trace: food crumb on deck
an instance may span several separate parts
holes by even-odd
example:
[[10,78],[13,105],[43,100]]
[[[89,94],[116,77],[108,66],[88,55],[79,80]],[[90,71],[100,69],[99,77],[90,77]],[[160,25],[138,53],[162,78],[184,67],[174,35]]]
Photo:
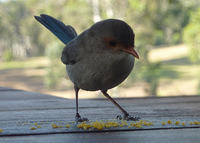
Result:
[[70,124],[66,124],[65,128],[66,126],[66,128],[70,128]]
[[4,132],[3,131],[3,129],[0,129],[0,133]]
[[181,122],[177,121],[176,120],[175,125],[179,125],[180,123]]
[[172,121],[170,120],[167,121],[168,124],[172,124]]
[[32,130],[36,130],[38,128],[34,127],[29,128]]

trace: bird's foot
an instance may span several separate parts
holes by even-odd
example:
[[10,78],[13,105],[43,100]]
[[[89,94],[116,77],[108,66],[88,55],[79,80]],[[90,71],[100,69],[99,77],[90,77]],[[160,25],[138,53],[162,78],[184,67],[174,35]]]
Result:
[[123,117],[120,115],[117,116],[117,119],[121,120],[124,119],[122,120],[133,121],[137,121],[141,119],[142,118],[138,117],[130,116],[129,114],[125,114]]
[[81,122],[88,121],[88,119],[83,117],[83,119],[79,114],[78,112],[75,117],[75,121],[77,122]]

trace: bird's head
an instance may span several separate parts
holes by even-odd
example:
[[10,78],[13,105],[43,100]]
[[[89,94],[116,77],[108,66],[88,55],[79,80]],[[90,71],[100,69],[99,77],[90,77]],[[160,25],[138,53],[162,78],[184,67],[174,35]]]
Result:
[[100,37],[101,41],[101,44],[103,41],[104,45],[103,48],[106,49],[113,51],[122,52],[124,52],[130,54],[139,59],[139,55],[138,54],[135,50],[134,39],[135,41],[135,35],[132,29],[128,24],[123,21],[115,19],[106,19],[108,20],[104,20],[97,23],[91,27],[90,32],[93,37],[97,37],[96,36]]

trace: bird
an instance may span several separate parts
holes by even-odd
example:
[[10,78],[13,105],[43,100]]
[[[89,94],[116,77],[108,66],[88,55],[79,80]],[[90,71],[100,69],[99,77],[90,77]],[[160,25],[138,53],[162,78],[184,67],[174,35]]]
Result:
[[61,54],[61,59],[62,63],[66,65],[66,71],[70,79],[74,85],[74,88],[76,100],[76,113],[75,118],[76,122],[88,121],[88,119],[80,116],[78,108],[78,94],[80,89],[88,91],[101,91],[105,97],[107,97],[123,114],[123,116],[119,115],[117,117],[118,119],[131,120],[135,121],[141,119],[136,116],[132,116],[113,99],[107,92],[109,90],[117,86],[125,80],[131,72],[134,66],[135,58],[139,59],[139,56],[135,49],[135,34],[131,27],[124,21],[117,19],[107,19],[97,22],[87,29],[78,35],[73,27],[65,24],[59,20],[53,17],[46,14],[40,14],[40,16],[34,16],[37,21],[39,22],[54,34],[57,38],[61,40],[65,45]]

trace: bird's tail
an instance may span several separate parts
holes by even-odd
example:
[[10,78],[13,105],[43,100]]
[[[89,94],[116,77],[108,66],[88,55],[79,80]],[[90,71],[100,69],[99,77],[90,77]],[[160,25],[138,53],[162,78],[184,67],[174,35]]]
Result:
[[69,25],[66,25],[62,22],[50,16],[43,14],[39,15],[41,16],[35,16],[35,19],[38,21],[48,29],[57,37],[65,44],[66,44],[77,36],[77,34],[73,27]]

